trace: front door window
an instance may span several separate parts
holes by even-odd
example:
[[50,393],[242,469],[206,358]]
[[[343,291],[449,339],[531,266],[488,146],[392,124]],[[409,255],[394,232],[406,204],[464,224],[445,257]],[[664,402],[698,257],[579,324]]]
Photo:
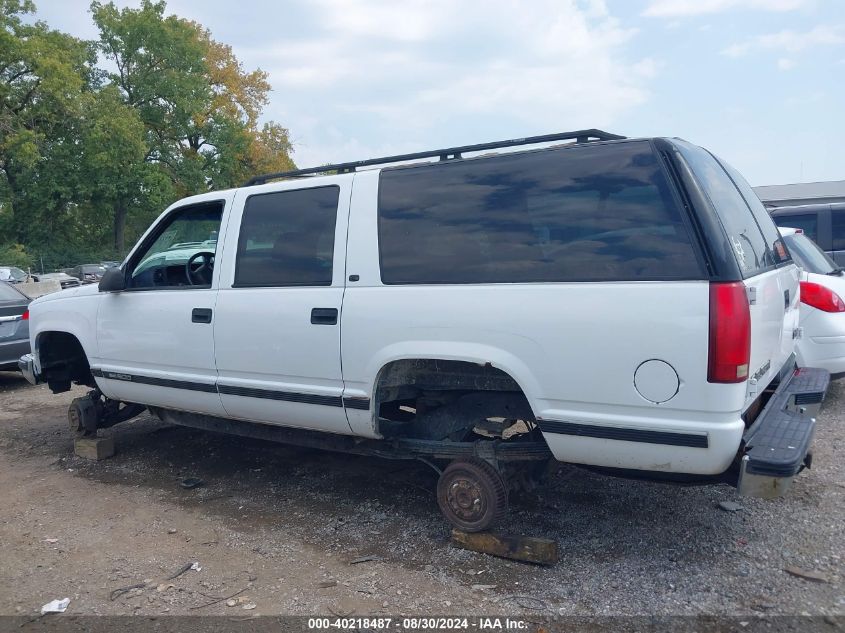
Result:
[[133,257],[134,263],[130,261],[128,287],[135,289],[198,287],[209,288],[211,284],[223,207],[222,203],[212,203],[180,209],[173,212],[162,223],[153,236],[152,242]]

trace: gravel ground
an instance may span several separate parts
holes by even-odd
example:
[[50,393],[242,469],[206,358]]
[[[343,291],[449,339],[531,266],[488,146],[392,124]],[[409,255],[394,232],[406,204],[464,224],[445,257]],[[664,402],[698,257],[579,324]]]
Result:
[[[426,466],[292,448],[167,425],[146,415],[105,432],[115,436],[118,454],[98,464],[75,457],[65,420],[67,403],[82,390],[54,397],[45,387],[31,387],[15,374],[0,372],[0,475],[4,497],[0,519],[0,614],[28,615],[53,598],[71,597],[68,614],[237,614],[464,614],[471,613],[591,615],[845,615],[845,486],[844,384],[834,382],[820,418],[813,469],[800,475],[787,497],[773,501],[740,498],[730,486],[682,487],[605,477],[565,466],[542,487],[535,499],[514,502],[505,532],[553,538],[561,545],[561,562],[547,569],[452,548],[434,500],[435,475]],[[150,583],[110,600],[111,590],[146,581]],[[206,482],[193,490],[181,489],[179,482],[190,475]],[[193,560],[201,566],[170,580],[162,579]],[[785,568],[798,568],[819,575],[815,581],[789,574]],[[742,508],[731,513],[718,507],[721,501],[737,501]],[[242,591],[229,602],[207,603]],[[351,564],[356,558],[373,556],[375,560]]]

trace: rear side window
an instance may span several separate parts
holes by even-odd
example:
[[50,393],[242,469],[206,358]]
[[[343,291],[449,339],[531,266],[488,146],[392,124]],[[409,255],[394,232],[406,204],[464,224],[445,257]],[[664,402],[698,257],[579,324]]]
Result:
[[774,253],[768,246],[754,216],[745,200],[726,171],[712,155],[704,149],[685,143],[677,143],[681,153],[690,166],[703,190],[712,203],[728,237],[743,278],[754,276],[776,264]]
[[845,209],[841,209],[839,210],[832,210],[831,214],[832,228],[832,250],[840,251],[841,250],[845,250]]
[[818,225],[818,215],[814,213],[805,213],[807,214],[783,215],[779,214],[773,217],[778,226],[800,229],[812,240],[817,241]]
[[791,260],[789,252],[774,222],[757,195],[742,175],[734,168],[722,160],[718,159],[733,181],[752,213],[762,233],[770,253],[773,257],[776,264],[784,264]]
[[385,170],[381,174],[379,197],[379,241],[382,281],[386,284],[439,284],[701,279],[703,275],[686,228],[659,163],[648,141],[616,144],[589,145]]
[[254,195],[249,197],[245,203],[236,257],[235,287],[331,286],[339,187],[329,186]]

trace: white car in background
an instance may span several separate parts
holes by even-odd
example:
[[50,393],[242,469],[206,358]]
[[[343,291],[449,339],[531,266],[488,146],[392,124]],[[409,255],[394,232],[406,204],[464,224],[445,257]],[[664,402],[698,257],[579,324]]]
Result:
[[845,290],[845,272],[814,242],[799,229],[789,228],[779,228],[780,232],[789,249],[794,261],[803,269],[800,284],[800,326],[803,330],[803,336],[798,342],[796,350],[799,366],[821,367],[828,370],[835,377],[842,377],[845,373]]
[[4,281],[11,284],[21,283],[27,280],[28,273],[17,267],[11,266],[0,266],[0,281]]

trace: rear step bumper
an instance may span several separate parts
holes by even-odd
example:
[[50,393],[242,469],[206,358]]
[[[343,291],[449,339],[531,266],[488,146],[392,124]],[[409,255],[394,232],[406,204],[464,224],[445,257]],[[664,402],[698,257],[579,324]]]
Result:
[[813,368],[801,368],[795,370],[792,375],[781,383],[759,416],[743,436],[745,451],[741,461],[738,488],[741,495],[769,498],[781,496],[787,492],[795,475],[805,467],[809,467],[812,455],[810,449],[814,434],[817,415],[829,386],[830,376],[826,370]]

